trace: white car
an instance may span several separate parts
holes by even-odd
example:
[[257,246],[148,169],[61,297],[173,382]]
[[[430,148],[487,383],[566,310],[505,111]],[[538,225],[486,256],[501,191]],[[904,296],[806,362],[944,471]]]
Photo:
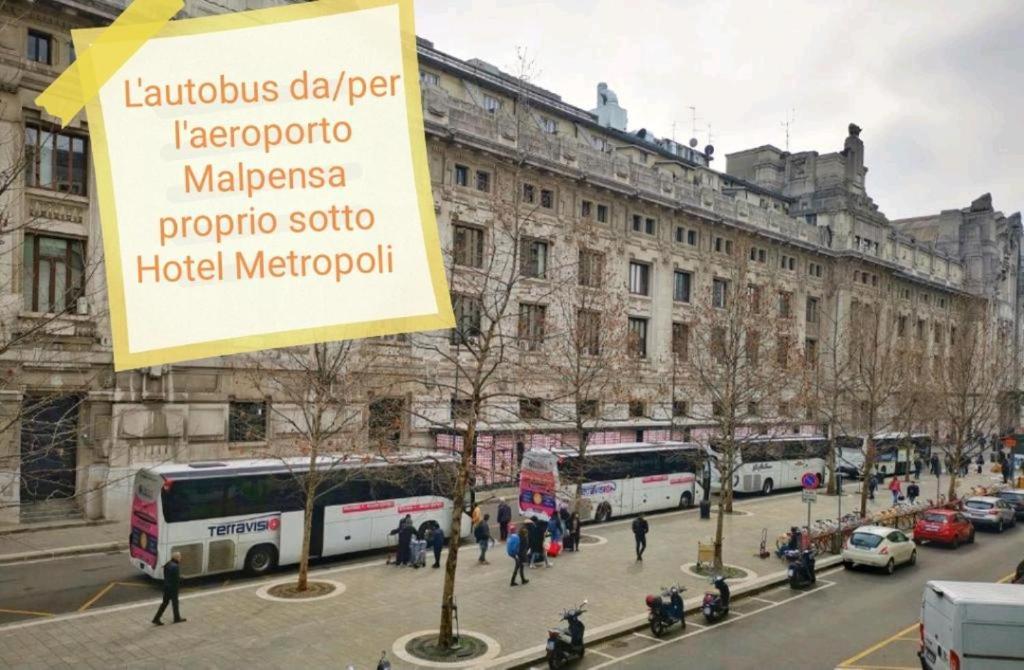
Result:
[[864,526],[858,528],[853,532],[842,551],[843,567],[849,570],[856,565],[863,565],[884,568],[888,574],[893,574],[897,565],[905,563],[915,565],[917,558],[915,544],[902,530],[882,526]]

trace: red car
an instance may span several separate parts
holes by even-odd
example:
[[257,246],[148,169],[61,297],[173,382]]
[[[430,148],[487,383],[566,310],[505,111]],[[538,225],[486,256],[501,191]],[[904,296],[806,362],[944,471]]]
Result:
[[957,549],[962,542],[973,543],[975,538],[974,526],[959,512],[941,508],[924,511],[914,526],[914,541],[916,545],[924,541],[936,542],[951,545]]

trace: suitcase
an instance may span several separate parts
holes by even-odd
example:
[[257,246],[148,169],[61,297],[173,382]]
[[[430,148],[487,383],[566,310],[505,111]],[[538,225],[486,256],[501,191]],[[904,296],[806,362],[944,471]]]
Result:
[[426,563],[427,544],[425,540],[413,539],[410,543],[411,563],[413,567],[424,567]]

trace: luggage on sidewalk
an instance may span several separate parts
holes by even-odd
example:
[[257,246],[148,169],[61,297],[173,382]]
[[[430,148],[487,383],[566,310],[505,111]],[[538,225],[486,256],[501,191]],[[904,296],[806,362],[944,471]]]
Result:
[[412,566],[416,568],[426,566],[426,553],[427,544],[425,540],[416,539],[412,539],[410,543],[411,562]]
[[553,540],[549,544],[547,551],[547,555],[552,558],[556,557],[560,554],[562,547],[561,541]]

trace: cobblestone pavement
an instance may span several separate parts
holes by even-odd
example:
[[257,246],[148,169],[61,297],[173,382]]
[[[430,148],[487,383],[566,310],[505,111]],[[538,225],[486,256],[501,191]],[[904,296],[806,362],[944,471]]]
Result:
[[[397,637],[437,627],[443,570],[387,567],[381,557],[317,571],[314,576],[343,582],[345,590],[338,596],[312,602],[273,602],[256,595],[261,583],[253,582],[182,596],[183,624],[154,627],[150,621],[158,601],[153,600],[0,627],[0,667],[37,668],[127,668],[333,667],[371,668],[385,649],[396,668],[410,668],[390,652]],[[558,623],[559,611],[588,597],[587,629],[596,630],[644,614],[643,595],[676,580],[689,589],[689,596],[702,594],[706,581],[683,572],[681,565],[695,561],[698,541],[710,541],[714,521],[700,520],[695,509],[648,516],[651,528],[644,562],[635,561],[629,518],[586,528],[585,533],[599,539],[599,544],[586,544],[580,553],[563,555],[554,561],[554,567],[528,570],[529,585],[509,588],[512,563],[499,543],[489,552],[490,565],[477,565],[475,545],[462,546],[456,596],[462,629],[480,632],[498,641],[501,648],[491,666],[509,665],[522,652],[545,642],[547,628]],[[770,550],[778,533],[806,519],[806,508],[798,493],[738,499],[735,514],[726,519],[725,561],[762,575],[783,569],[778,559],[756,559],[762,528],[767,529]],[[812,511],[813,518],[835,516],[836,498],[821,495]],[[850,492],[843,500],[843,509],[853,509],[857,497]],[[925,479],[922,490],[934,491],[934,480]],[[991,480],[972,476],[967,484]],[[883,508],[887,493],[874,502]]]

